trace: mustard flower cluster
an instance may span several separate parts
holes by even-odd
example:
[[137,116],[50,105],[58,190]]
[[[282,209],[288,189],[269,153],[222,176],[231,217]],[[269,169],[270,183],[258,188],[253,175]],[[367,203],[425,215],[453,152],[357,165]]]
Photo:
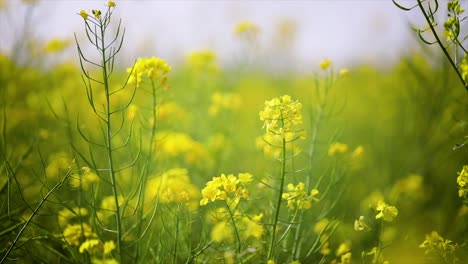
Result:
[[240,198],[249,199],[249,193],[246,187],[253,179],[252,175],[248,173],[239,173],[237,177],[232,174],[227,175],[223,174],[219,177],[213,177],[212,180],[206,183],[206,187],[202,191],[202,195],[203,197],[200,202],[200,205],[203,206],[209,203],[218,200],[222,200],[227,201],[229,194],[234,195],[234,200],[239,200]]
[[347,144],[338,142],[334,142],[336,143],[333,143],[329,146],[328,153],[329,156],[334,156],[338,154],[343,154],[347,152],[349,148]]
[[211,73],[215,73],[219,72],[219,66],[217,62],[217,54],[210,50],[200,50],[202,51],[198,51],[190,53],[187,57],[187,62],[188,66],[192,69],[200,72]]
[[361,215],[356,221],[355,219],[354,225],[354,229],[355,231],[359,231],[370,230],[370,228],[365,221],[365,217]]
[[254,23],[250,21],[243,21],[245,22],[238,23],[235,27],[234,31],[236,35],[245,35],[254,36],[258,34],[259,30],[258,26]]
[[231,110],[236,110],[240,108],[242,103],[242,100],[239,94],[231,93],[221,93],[217,92],[212,95],[212,103],[208,111],[210,115],[216,116],[222,109]]
[[154,81],[160,81],[161,85],[165,85],[167,80],[167,74],[171,71],[171,67],[162,59],[152,56],[154,57],[148,58],[138,58],[136,62],[132,68],[127,68],[127,71],[130,75],[128,80],[128,84],[135,84],[137,87],[140,86],[143,81],[143,77],[146,77]]
[[210,159],[209,154],[206,148],[201,143],[196,141],[190,137],[190,135],[183,133],[168,131],[162,131],[156,134],[156,140],[154,144],[154,151],[164,154],[164,157],[175,157],[184,156],[187,163],[192,164],[196,164],[201,162],[199,161],[204,161],[204,164],[209,164]]
[[444,29],[445,29],[444,33],[447,37],[447,41],[452,41],[458,38],[460,31],[460,22],[459,17],[464,11],[461,7],[459,1],[460,0],[453,0],[447,3],[448,18],[444,23]]
[[79,252],[83,254],[86,252],[92,256],[91,263],[100,263],[113,264],[113,263],[117,264],[118,262],[110,256],[111,252],[116,248],[115,242],[111,240],[104,242],[98,239],[89,239],[83,242],[79,248]]
[[325,59],[320,62],[319,66],[322,70],[326,70],[332,66],[332,61],[328,59]]
[[191,183],[187,168],[175,168],[164,172],[160,175],[149,180],[146,187],[146,202],[153,203],[157,198],[162,203],[168,203],[187,204],[190,209],[196,209],[198,205],[198,199],[200,199],[200,192],[196,186]]
[[465,199],[468,199],[468,165],[464,165],[462,171],[458,173],[457,182],[459,190],[458,193],[459,193],[459,197],[461,197]]
[[378,219],[383,219],[384,221],[391,222],[395,219],[398,214],[398,210],[395,206],[391,206],[387,204],[383,201],[379,201],[376,207],[376,209],[378,212],[378,213],[375,218]]
[[[93,8],[92,12],[94,19],[99,20],[101,19],[102,12],[99,10],[94,10]],[[89,16],[89,15],[85,10],[81,10],[79,14],[84,20],[88,20]],[[116,3],[113,1],[108,1],[107,5],[109,9],[109,10],[116,7]]]
[[431,234],[427,234],[423,243],[419,245],[419,248],[425,249],[425,253],[426,255],[430,254],[434,254],[443,258],[444,261],[446,261],[445,263],[449,263],[448,261],[454,261],[457,259],[454,255],[459,246],[458,244],[452,242],[451,240],[445,239],[441,236],[436,231],[432,231]]
[[74,222],[78,222],[82,217],[87,217],[89,213],[87,208],[77,207],[69,209],[67,208],[60,211],[59,210],[58,217],[58,222],[60,227],[64,227],[69,224]]
[[[241,218],[235,223],[240,231],[240,235],[242,239],[246,240],[252,238],[257,240],[262,238],[265,232],[264,228],[261,222],[263,218],[263,214],[256,215],[250,216],[242,216],[238,214],[235,214],[234,218]],[[226,219],[216,222],[211,231],[211,240],[218,242],[232,242],[234,239],[234,231],[227,216]]]
[[305,184],[301,182],[296,185],[296,186],[290,183],[287,187],[288,191],[282,194],[282,198],[287,201],[287,205],[290,210],[294,210],[297,209],[301,210],[310,209],[313,201],[318,203],[319,199],[315,197],[320,193],[317,189],[312,189],[309,195],[305,189]]
[[[285,140],[287,132],[298,133],[303,131],[301,130],[294,130],[294,126],[302,124],[303,120],[301,112],[302,107],[301,103],[297,101],[293,101],[289,95],[285,95],[265,102],[265,106],[264,110],[259,112],[260,120],[264,122],[263,126],[266,130],[266,134],[276,135],[280,135]],[[299,137],[303,136],[303,132],[297,136]]]

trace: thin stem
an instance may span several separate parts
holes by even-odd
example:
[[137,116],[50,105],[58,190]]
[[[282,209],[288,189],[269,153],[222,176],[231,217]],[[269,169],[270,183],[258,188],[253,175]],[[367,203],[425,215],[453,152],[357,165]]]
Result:
[[176,217],[176,227],[175,240],[173,256],[173,262],[174,264],[177,263],[177,257],[178,243],[179,227],[179,217],[177,212]]
[[281,207],[282,196],[283,192],[284,182],[286,167],[286,140],[283,136],[282,141],[282,154],[281,167],[282,165],[280,183],[276,207],[275,208],[275,212],[273,222],[272,232],[270,242],[269,248],[266,261],[270,260],[271,258],[274,254],[275,238],[278,220]]
[[435,30],[433,23],[431,22],[427,13],[422,4],[422,0],[418,0],[418,5],[426,21],[429,25],[429,27],[435,38],[437,43],[450,63],[450,64],[455,71],[458,77],[462,83],[466,91],[468,91],[468,83],[466,83],[456,65],[447,50],[442,43],[438,35]]
[[[234,229],[236,237],[237,243],[237,253],[240,254],[241,250],[241,242],[240,237],[236,223],[234,217],[234,215],[231,209],[229,204],[228,204],[226,200],[226,205],[228,209],[230,216]],[[238,258],[239,257],[236,257],[236,261]]]
[[[111,106],[110,99],[110,93],[107,64],[106,63],[106,53],[104,49],[101,51],[103,65],[102,66],[102,72],[105,92],[106,102],[106,141],[110,180],[114,199],[115,207],[115,214],[117,234],[117,251],[119,255],[119,259],[122,259],[121,245],[122,237],[122,231],[121,214],[120,210],[118,193],[114,167],[112,145],[112,135],[111,116],[112,114],[110,110]],[[101,47],[105,47],[105,30],[101,22],[100,26],[101,32]]]

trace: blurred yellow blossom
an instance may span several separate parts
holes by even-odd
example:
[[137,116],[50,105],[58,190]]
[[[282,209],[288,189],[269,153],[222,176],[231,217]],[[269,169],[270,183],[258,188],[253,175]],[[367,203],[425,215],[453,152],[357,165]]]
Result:
[[350,252],[347,253],[342,255],[341,256],[341,263],[339,264],[350,264],[351,262],[352,253]]
[[100,10],[97,10],[93,9],[92,12],[95,18],[99,20],[101,18],[101,14],[102,14]]
[[84,20],[88,20],[87,19],[89,15],[85,10],[81,10],[79,14],[79,15],[83,17]]
[[339,72],[339,76],[341,77],[345,77],[349,75],[349,70],[345,68],[346,69],[341,69]]
[[136,62],[132,68],[127,68],[127,71],[130,75],[128,80],[128,84],[134,84],[138,87],[142,82],[144,76],[154,81],[159,81],[161,85],[165,85],[167,74],[171,71],[171,67],[162,59],[152,56],[154,57],[148,58],[138,58]]
[[252,237],[256,239],[261,239],[264,233],[264,228],[262,224],[261,224],[253,218],[250,218],[246,216],[245,216],[241,218],[242,232],[242,237],[245,239]]
[[331,68],[332,62],[332,61],[328,59],[325,59],[321,61],[319,65],[319,67],[323,70],[325,70],[329,68],[330,66]]
[[73,223],[75,219],[77,219],[80,217],[84,217],[88,216],[88,208],[76,207],[71,209],[67,208],[64,209],[58,212],[58,220],[59,226],[64,227],[69,224]]
[[341,243],[336,251],[336,256],[342,256],[342,255],[347,253],[351,251],[351,243],[348,241]]
[[217,242],[224,242],[222,241],[228,242],[232,242],[234,237],[234,234],[232,229],[229,223],[225,221],[221,221],[214,226],[211,231],[211,239],[212,239]]
[[330,221],[326,218],[324,218],[320,220],[314,225],[314,230],[313,228],[314,233],[319,234],[323,232],[327,227],[330,223]]
[[364,216],[360,216],[359,219],[355,220],[354,225],[354,230],[357,231],[370,230],[369,226],[365,223],[365,218]]
[[396,207],[387,205],[385,202],[381,201],[380,200],[376,208],[376,209],[379,213],[376,215],[376,219],[381,219],[381,218],[385,221],[389,222],[393,221],[396,216],[398,215],[398,211]]
[[168,203],[187,204],[189,208],[195,210],[197,207],[200,196],[200,191],[196,186],[192,184],[187,169],[181,168],[174,168],[164,172],[159,176],[150,179],[147,184],[146,189],[146,201],[152,204],[157,198],[162,203]]
[[439,235],[437,231],[432,231],[431,234],[426,234],[425,239],[422,244],[419,245],[419,248],[425,249],[425,253],[426,255],[430,254],[434,254],[442,258],[445,263],[454,263],[456,260],[455,254],[457,250],[460,246],[456,243],[454,243],[450,240],[446,239]]
[[67,225],[65,228],[62,233],[62,235],[64,239],[68,244],[76,246],[79,246],[82,240],[82,238],[92,238],[96,236],[92,231],[92,229],[90,225],[86,223],[77,223],[79,224],[75,224]]
[[258,34],[259,30],[258,26],[254,23],[250,21],[245,21],[240,23],[239,23],[236,25],[234,30],[235,34],[240,35],[245,35],[254,36]]
[[79,250],[80,253],[84,253],[84,251],[89,251],[101,243],[100,242],[98,239],[88,239],[80,245]]
[[53,39],[52,38],[44,47],[44,51],[47,52],[52,53],[56,53],[61,51],[70,46],[71,42],[69,40]]
[[283,199],[287,200],[287,205],[290,210],[294,210],[297,209],[302,210],[311,208],[312,202],[317,202],[320,200],[316,197],[320,192],[316,189],[312,189],[308,195],[307,190],[306,192],[304,183],[300,182],[295,186],[291,183],[287,185],[288,192],[283,193],[282,196]]
[[108,2],[107,6],[110,7],[116,7],[116,5],[114,1],[108,1]]
[[459,196],[465,199],[468,199],[468,165],[464,165],[462,171],[458,172],[457,182],[459,190],[458,192]]
[[190,53],[187,57],[187,63],[190,68],[198,72],[211,73],[217,73],[219,70],[219,66],[217,62],[217,56],[213,51],[209,50],[200,50],[202,51],[198,51]]
[[343,143],[335,142],[337,143],[333,143],[329,146],[328,153],[329,156],[333,156],[337,154],[342,154],[348,151],[348,145]]
[[220,110],[225,109],[234,111],[240,108],[242,101],[240,95],[233,93],[221,93],[217,92],[212,95],[212,103],[208,110],[210,115],[214,115],[214,116],[218,114]]

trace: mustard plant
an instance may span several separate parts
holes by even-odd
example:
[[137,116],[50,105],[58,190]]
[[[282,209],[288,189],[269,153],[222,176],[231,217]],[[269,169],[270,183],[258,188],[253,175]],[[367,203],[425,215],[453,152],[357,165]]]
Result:
[[[77,150],[80,155],[98,174],[101,179],[109,186],[112,193],[110,203],[104,207],[115,217],[111,227],[105,227],[104,219],[96,219],[102,230],[115,235],[117,261],[123,261],[124,253],[123,239],[126,231],[123,221],[125,202],[117,180],[117,173],[132,167],[137,161],[138,153],[129,164],[117,167],[116,160],[117,151],[121,151],[129,144],[132,134],[132,125],[130,126],[128,135],[122,143],[116,143],[117,137],[122,131],[124,123],[124,114],[131,103],[136,91],[136,86],[125,103],[117,107],[113,104],[114,98],[126,88],[127,82],[117,89],[113,89],[111,85],[111,79],[114,69],[116,56],[120,51],[124,42],[125,31],[119,22],[115,34],[109,36],[109,26],[111,25],[113,12],[116,6],[115,2],[109,1],[104,12],[100,10],[92,10],[91,14],[83,10],[78,14],[83,18],[85,31],[88,42],[96,49],[99,60],[95,61],[85,54],[75,34],[75,38],[82,72],[82,78],[86,91],[88,102],[98,121],[103,133],[102,141],[98,142],[83,130],[79,120],[77,128],[82,138],[88,143],[90,151],[90,158],[86,158],[84,154]],[[96,158],[97,152],[94,147],[104,151],[107,165],[97,164]],[[95,75],[87,67],[93,67],[99,72]],[[103,95],[104,101],[101,107],[99,95]],[[115,119],[120,115],[121,120],[119,125]],[[129,75],[128,81],[132,75]]]

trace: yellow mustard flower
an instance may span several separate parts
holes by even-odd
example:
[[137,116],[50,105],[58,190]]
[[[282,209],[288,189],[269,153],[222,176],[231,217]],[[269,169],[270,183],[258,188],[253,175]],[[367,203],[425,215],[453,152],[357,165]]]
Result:
[[232,242],[234,238],[234,234],[232,229],[228,222],[224,221],[217,223],[213,228],[211,232],[211,239],[212,239],[217,242]]
[[98,239],[88,239],[80,245],[79,250],[80,253],[84,253],[84,251],[90,251],[101,243],[100,242]]
[[108,2],[107,6],[110,7],[116,7],[116,3],[113,1],[108,1]]
[[301,103],[297,101],[293,101],[289,95],[285,95],[265,102],[265,109],[259,112],[260,120],[264,122],[263,127],[266,131],[267,134],[275,135],[279,135],[285,140],[287,132],[297,133],[299,139],[302,135],[302,129],[295,129],[294,127],[297,125],[302,124],[303,121],[301,111],[302,107]]
[[65,49],[70,46],[71,42],[69,40],[53,39],[52,38],[44,47],[44,51],[50,53],[56,53],[61,51]]
[[385,203],[386,202],[380,201],[379,202],[376,208],[376,209],[379,213],[376,215],[376,219],[382,219],[385,221],[390,222],[394,220],[394,219],[398,214],[398,209],[394,206],[390,206]]
[[211,73],[217,73],[219,70],[219,66],[217,62],[217,54],[210,50],[202,50],[200,51],[191,52],[187,57],[187,63],[190,68],[198,72]]
[[457,182],[459,189],[459,197],[466,198],[464,199],[468,198],[468,165],[464,165],[462,171],[458,172]]
[[325,70],[331,67],[332,63],[332,61],[328,59],[325,59],[321,61],[319,65],[319,67],[323,70]]
[[95,18],[99,20],[101,18],[101,14],[102,14],[100,10],[94,10],[93,8],[92,12]]
[[252,176],[247,173],[241,173],[236,177],[235,175],[231,174],[226,175],[222,174],[218,177],[213,177],[211,181],[207,182],[205,187],[202,191],[202,198],[199,205],[203,206],[207,204],[216,200],[225,200],[229,197],[234,200],[237,200],[241,198],[248,199],[249,197],[249,193],[246,187],[251,180]]
[[87,20],[89,15],[85,10],[81,10],[79,14],[82,18],[83,17],[84,20]]
[[110,240],[105,242],[104,241],[103,248],[103,254],[105,255],[109,255],[116,247],[115,243],[113,242],[115,241]]
[[350,264],[351,262],[352,253],[350,252],[347,253],[342,255],[341,258],[341,264]]
[[348,150],[348,145],[343,143],[337,142],[335,143],[333,143],[329,146],[328,153],[329,156],[333,156],[337,154],[342,154],[347,152]]
[[250,21],[244,21],[242,22],[237,24],[235,27],[234,31],[236,35],[248,35],[253,37],[258,34],[259,30],[258,26],[254,23]]
[[148,78],[154,81],[159,81],[161,85],[165,84],[167,75],[172,69],[164,60],[153,56],[154,57],[148,58],[138,58],[136,62],[132,68],[127,68],[127,71],[130,75],[128,80],[128,84],[135,84],[137,88],[142,82],[144,77]]
[[355,220],[354,225],[354,230],[357,231],[369,230],[370,229],[368,225],[367,225],[365,221],[365,217],[364,216],[360,216],[359,219]]
[[344,242],[340,244],[336,251],[336,256],[342,256],[342,255],[351,251],[351,244],[348,240],[347,242]]
[[90,225],[86,223],[81,223],[83,224],[75,224],[67,225],[65,229],[63,230],[62,235],[64,239],[68,244],[76,246],[79,246],[82,239],[83,238],[91,238],[96,236],[92,231],[92,229]]
[[316,197],[320,192],[316,189],[312,189],[309,195],[305,189],[305,184],[301,182],[296,185],[291,184],[291,183],[287,185],[288,192],[283,193],[282,196],[283,199],[287,200],[287,205],[290,210],[294,210],[297,209],[302,210],[311,208],[312,202],[317,202],[320,200]]

